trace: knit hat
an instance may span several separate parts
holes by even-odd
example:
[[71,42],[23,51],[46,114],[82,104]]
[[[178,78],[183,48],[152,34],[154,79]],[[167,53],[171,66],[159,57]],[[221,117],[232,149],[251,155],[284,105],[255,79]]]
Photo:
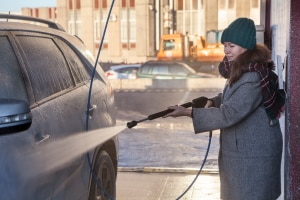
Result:
[[256,28],[253,20],[246,18],[238,18],[229,25],[223,32],[221,38],[221,43],[228,42],[230,42],[240,46],[247,49],[252,50],[256,45]]

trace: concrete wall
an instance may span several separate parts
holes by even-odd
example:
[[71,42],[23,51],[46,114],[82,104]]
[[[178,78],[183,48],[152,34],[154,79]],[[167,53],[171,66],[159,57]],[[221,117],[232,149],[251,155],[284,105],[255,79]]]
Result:
[[299,79],[300,71],[300,20],[300,0],[290,0],[290,12],[285,12],[285,15],[289,16],[287,23],[290,24],[288,45],[287,60],[287,86],[286,123],[286,161],[287,165],[286,170],[286,194],[285,199],[300,199],[300,191],[299,187],[300,183],[300,144],[299,146],[300,138],[300,108],[299,104],[300,94],[300,77]]
[[225,84],[226,80],[222,78],[208,78],[186,79],[172,80],[152,79],[148,79],[144,78],[146,79],[135,79],[137,80],[124,79],[110,80],[110,84],[111,83],[114,90],[136,89],[138,90],[141,89],[204,89],[206,88],[223,89]]

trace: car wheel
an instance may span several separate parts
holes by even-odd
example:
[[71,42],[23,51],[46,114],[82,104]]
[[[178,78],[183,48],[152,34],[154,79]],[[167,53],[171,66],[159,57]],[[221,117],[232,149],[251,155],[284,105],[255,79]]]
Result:
[[93,178],[90,189],[90,196],[89,200],[111,200],[116,198],[116,177],[113,163],[108,153],[104,151],[101,151],[97,156],[94,167],[94,172],[97,177],[98,181],[97,181]]

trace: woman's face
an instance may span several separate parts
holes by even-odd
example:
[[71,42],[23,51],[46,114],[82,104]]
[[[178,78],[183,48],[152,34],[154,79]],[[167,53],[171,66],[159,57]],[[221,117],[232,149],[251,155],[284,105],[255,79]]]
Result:
[[228,60],[231,61],[235,60],[240,54],[244,53],[247,49],[244,48],[240,46],[233,43],[228,42],[224,42],[224,52]]

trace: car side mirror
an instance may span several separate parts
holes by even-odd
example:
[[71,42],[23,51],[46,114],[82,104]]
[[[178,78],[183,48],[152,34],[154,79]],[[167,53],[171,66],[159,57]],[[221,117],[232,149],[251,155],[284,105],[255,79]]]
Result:
[[31,112],[29,106],[26,102],[22,100],[10,99],[0,99],[0,135],[7,134],[17,133],[18,132],[27,130],[31,125],[32,121],[32,117]]

